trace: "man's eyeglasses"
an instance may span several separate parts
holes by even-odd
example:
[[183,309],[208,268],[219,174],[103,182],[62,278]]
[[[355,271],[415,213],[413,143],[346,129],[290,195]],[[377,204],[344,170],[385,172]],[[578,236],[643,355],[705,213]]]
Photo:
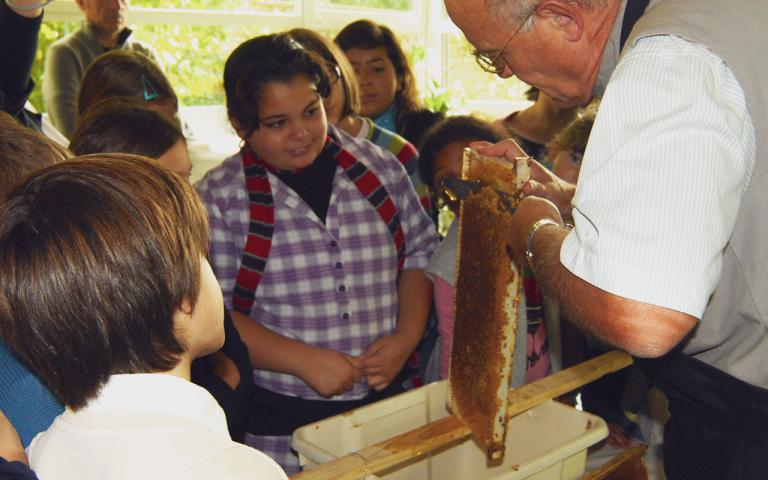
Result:
[[474,53],[475,59],[478,64],[485,72],[500,75],[506,66],[506,61],[503,56],[503,54],[512,41],[518,34],[530,19],[532,14],[526,18],[497,52],[492,56],[486,53],[475,51]]

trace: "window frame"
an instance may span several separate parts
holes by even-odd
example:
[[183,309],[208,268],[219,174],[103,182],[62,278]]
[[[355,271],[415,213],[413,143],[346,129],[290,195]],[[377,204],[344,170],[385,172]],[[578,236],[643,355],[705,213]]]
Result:
[[[445,13],[443,0],[412,0],[413,9],[406,11],[397,11],[374,8],[321,6],[317,0],[293,0],[293,11],[286,13],[274,13],[243,11],[217,11],[163,8],[131,7],[126,14],[126,23],[134,25],[153,24],[221,26],[260,26],[267,25],[276,30],[285,30],[298,27],[337,31],[350,22],[360,18],[372,18],[381,23],[391,26],[398,35],[416,35],[418,47],[423,47],[425,54],[422,64],[414,66],[419,92],[425,97],[430,90],[431,81],[435,80],[446,86],[449,75],[446,67],[449,35],[462,35]],[[491,118],[498,118],[530,103],[522,100],[498,100],[490,98],[474,98],[465,100],[462,105],[455,105],[455,99],[451,104],[451,113],[481,112]],[[74,0],[58,0],[45,7],[45,21],[79,22],[82,18],[82,13]]]

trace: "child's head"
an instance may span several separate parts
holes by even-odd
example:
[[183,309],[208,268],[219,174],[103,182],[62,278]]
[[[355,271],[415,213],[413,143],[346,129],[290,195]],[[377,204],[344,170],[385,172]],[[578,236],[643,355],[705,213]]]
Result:
[[330,79],[330,94],[324,98],[324,105],[327,118],[330,123],[335,125],[342,119],[358,113],[360,109],[360,95],[359,86],[352,67],[345,55],[341,51],[337,45],[319,33],[308,29],[296,28],[287,33],[306,48],[322,58]]
[[180,362],[218,350],[223,342],[222,293],[205,258],[208,246],[207,214],[190,184],[151,160],[129,155],[93,155],[73,159],[39,170],[14,189],[0,209],[0,281],[0,334],[12,350],[41,379],[64,404],[75,409],[85,406],[113,374],[166,372],[178,367]]
[[18,123],[13,117],[4,112],[0,111],[0,204],[11,190],[14,185],[28,174],[35,170],[67,159],[71,157],[70,152],[61,146],[39,133]]
[[275,34],[253,38],[243,43],[234,50],[225,64],[224,81],[229,118],[235,130],[260,159],[276,168],[284,170],[295,170],[310,165],[323,149],[327,132],[327,123],[321,99],[329,94],[329,79],[320,59],[286,34]]
[[139,106],[120,98],[114,98],[100,102],[92,108],[80,122],[72,137],[69,148],[76,155],[103,153],[125,153],[139,155],[155,159],[175,173],[188,180],[191,174],[192,166],[184,136],[177,124],[169,120],[159,113]]
[[582,160],[596,115],[598,103],[590,105],[580,112],[576,118],[558,133],[548,145],[553,174],[571,183],[577,183]]
[[398,113],[412,111],[418,109],[419,105],[415,79],[406,56],[395,34],[387,27],[368,20],[360,20],[349,24],[340,31],[334,40],[344,52],[353,67],[361,88],[361,115],[374,118],[382,114],[393,104]]
[[471,116],[453,116],[445,119],[431,128],[425,135],[419,150],[420,154],[419,173],[423,182],[431,188],[434,196],[440,191],[440,196],[453,210],[457,207],[444,193],[444,189],[441,183],[444,178],[451,176],[460,176],[464,148],[475,141],[485,141],[495,143],[501,140],[500,134],[490,123]]
[[159,112],[168,118],[175,120],[178,109],[178,99],[168,80],[158,65],[150,58],[140,53],[128,50],[113,50],[99,56],[88,66],[81,82],[78,98],[78,114],[79,120],[96,104],[106,99],[117,97],[121,97]]

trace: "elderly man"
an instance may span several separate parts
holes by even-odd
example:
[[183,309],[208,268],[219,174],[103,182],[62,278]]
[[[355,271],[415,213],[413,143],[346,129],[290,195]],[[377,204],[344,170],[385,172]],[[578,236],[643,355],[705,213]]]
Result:
[[77,96],[81,81],[86,69],[96,57],[107,51],[115,49],[128,49],[144,54],[157,61],[156,57],[151,48],[137,41],[129,40],[132,31],[125,27],[124,16],[129,4],[128,0],[75,0],[85,15],[85,21],[79,29],[51,45],[47,54],[43,84],[43,93],[45,105],[54,126],[69,138],[74,131],[77,121]]
[[[763,55],[768,47],[768,2],[761,0],[654,0],[537,0],[446,0],[447,12],[477,50],[478,62],[503,77],[515,76],[542,89],[562,105],[583,104],[604,90],[601,107],[584,160],[577,188],[537,169],[526,191],[552,200],[528,196],[516,212],[509,242],[519,262],[529,261],[540,279],[576,324],[591,335],[645,359],[640,361],[670,400],[671,419],[665,431],[665,468],[669,478],[768,478],[768,296],[762,294],[768,278],[763,242],[768,235],[763,206],[768,202],[768,72]],[[520,152],[510,141],[483,149],[481,153],[514,156]],[[572,215],[575,227],[571,231],[561,219]]]

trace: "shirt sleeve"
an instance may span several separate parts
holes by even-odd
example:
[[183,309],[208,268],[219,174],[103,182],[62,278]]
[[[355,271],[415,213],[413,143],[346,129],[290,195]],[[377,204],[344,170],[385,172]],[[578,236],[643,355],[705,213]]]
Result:
[[210,231],[209,260],[221,287],[225,305],[227,309],[232,309],[232,300],[234,287],[240,264],[240,258],[234,237],[234,228],[228,214],[231,203],[227,194],[231,189],[226,185],[227,181],[216,177],[213,172],[197,183],[195,187],[207,211]]
[[26,465],[17,461],[9,462],[0,457],[0,477],[4,480],[37,480],[38,478],[32,470]]
[[755,133],[746,108],[744,93],[729,68],[705,47],[672,36],[657,36],[640,40],[618,65],[607,88],[586,150],[574,201],[575,228],[566,239],[561,250],[561,263],[574,274],[599,288],[619,296],[680,311],[700,318],[721,273],[723,251],[733,230],[738,210],[755,161]]
[[77,97],[81,79],[79,72],[78,63],[72,50],[64,44],[53,44],[48,51],[45,68],[45,77],[43,84],[44,101],[50,118],[55,127],[69,139],[74,132],[77,114]]
[[425,210],[404,168],[391,153],[381,150],[382,154],[393,157],[388,163],[394,166],[391,170],[392,191],[391,195],[398,211],[405,238],[406,258],[403,269],[425,269],[432,253],[437,246],[437,232],[434,224]]
[[31,71],[38,42],[38,35],[42,20],[42,15],[32,19],[21,16],[12,11],[4,2],[0,2],[0,108],[14,116],[19,115],[25,104],[34,86],[34,82],[30,78]]

